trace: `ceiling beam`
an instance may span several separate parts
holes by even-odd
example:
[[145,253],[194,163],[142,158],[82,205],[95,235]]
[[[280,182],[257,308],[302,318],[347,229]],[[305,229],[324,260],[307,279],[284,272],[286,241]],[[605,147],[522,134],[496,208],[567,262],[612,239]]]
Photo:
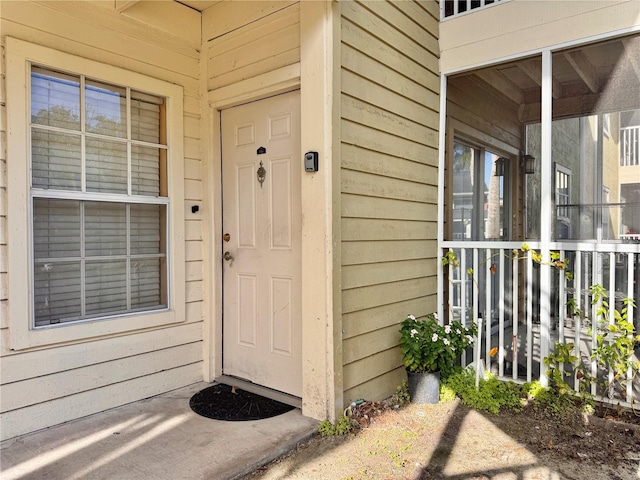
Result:
[[[601,93],[570,97],[565,97],[554,102],[553,109],[553,119],[572,118],[579,116],[584,116],[618,111],[631,110],[640,108],[640,84],[627,79],[613,82],[620,85],[609,86]],[[537,123],[541,121],[541,103],[529,103],[522,106],[519,112],[519,119],[524,123]],[[624,91],[626,95],[620,95],[619,91]]]
[[568,52],[564,54],[565,57],[582,80],[593,93],[598,93],[600,84],[600,81],[594,67],[590,62],[582,50],[576,50],[578,51]]
[[622,39],[622,43],[624,48],[624,55],[627,60],[631,65],[634,71],[637,78],[640,79],[640,37],[634,36],[636,37],[626,38]]
[[514,102],[519,105],[524,104],[524,92],[514,83],[497,70],[498,69],[486,69],[474,72],[478,77],[484,81]]
[[[542,87],[542,70],[540,61],[530,60],[530,61],[517,62],[517,67],[539,86]],[[562,84],[556,79],[552,77],[552,97],[557,100],[562,97]]]
[[121,13],[130,8],[134,5],[138,3],[139,3],[140,0],[115,0],[115,10],[120,13]]

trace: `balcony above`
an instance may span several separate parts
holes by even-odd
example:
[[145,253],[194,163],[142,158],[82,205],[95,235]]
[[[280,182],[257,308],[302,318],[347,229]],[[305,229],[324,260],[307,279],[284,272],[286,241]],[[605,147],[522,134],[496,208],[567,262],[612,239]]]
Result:
[[494,0],[492,4],[487,0],[440,0],[441,18],[439,33],[440,57],[440,71],[446,74],[467,70],[520,57],[534,55],[547,48],[556,49],[573,46],[578,40],[600,40],[616,31],[618,35],[637,31],[640,20],[640,1],[614,0],[604,2],[586,1],[566,1],[562,2],[519,0]]
[[442,0],[440,3],[440,14],[441,20],[451,17],[469,13],[476,10],[481,9],[505,2],[510,0]]

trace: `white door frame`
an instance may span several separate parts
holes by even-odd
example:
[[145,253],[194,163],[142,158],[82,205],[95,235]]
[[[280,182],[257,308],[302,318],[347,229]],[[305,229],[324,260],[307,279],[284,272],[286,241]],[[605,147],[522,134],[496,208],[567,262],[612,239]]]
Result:
[[[204,187],[203,270],[204,311],[203,316],[203,379],[210,382],[222,374],[222,263],[219,259],[222,245],[220,110],[300,88],[301,92],[301,152],[319,151],[319,171],[314,173],[302,172],[302,295],[302,414],[313,418],[334,420],[343,407],[341,321],[339,165],[333,169],[333,148],[339,146],[339,71],[340,56],[334,45],[339,45],[340,16],[336,2],[300,2],[301,62],[291,65],[205,93],[208,106],[203,109],[203,138],[206,162],[203,166]],[[202,88],[206,92],[206,78]]]

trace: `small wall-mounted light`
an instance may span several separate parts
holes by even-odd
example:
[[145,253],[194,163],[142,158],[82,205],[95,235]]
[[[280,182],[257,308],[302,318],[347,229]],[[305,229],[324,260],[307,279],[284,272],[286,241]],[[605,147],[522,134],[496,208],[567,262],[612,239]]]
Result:
[[521,165],[523,169],[525,174],[535,174],[536,170],[536,159],[532,156],[527,154],[522,156]]
[[506,164],[508,161],[508,159],[504,157],[500,157],[496,159],[495,164],[495,169],[494,176],[500,177],[505,175]]

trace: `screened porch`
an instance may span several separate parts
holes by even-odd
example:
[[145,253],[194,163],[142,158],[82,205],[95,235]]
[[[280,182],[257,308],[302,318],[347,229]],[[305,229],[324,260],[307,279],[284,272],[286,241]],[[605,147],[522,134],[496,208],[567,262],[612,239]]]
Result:
[[[545,360],[558,343],[574,343],[574,352],[587,372],[601,381],[589,384],[590,392],[605,401],[629,406],[640,394],[640,383],[631,379],[605,393],[602,386],[613,379],[613,373],[599,367],[591,356],[599,329],[615,322],[616,310],[638,330],[640,319],[637,308],[626,299],[640,300],[640,39],[639,35],[614,38],[535,55],[446,77],[446,124],[441,172],[439,241],[442,263],[439,273],[440,318],[479,323],[481,332],[474,352],[466,355],[463,362],[483,361],[485,368],[505,379],[547,382]],[[575,371],[568,382],[577,390],[580,374]],[[601,299],[591,293],[594,287],[605,295]],[[607,304],[605,314],[598,309]]]

